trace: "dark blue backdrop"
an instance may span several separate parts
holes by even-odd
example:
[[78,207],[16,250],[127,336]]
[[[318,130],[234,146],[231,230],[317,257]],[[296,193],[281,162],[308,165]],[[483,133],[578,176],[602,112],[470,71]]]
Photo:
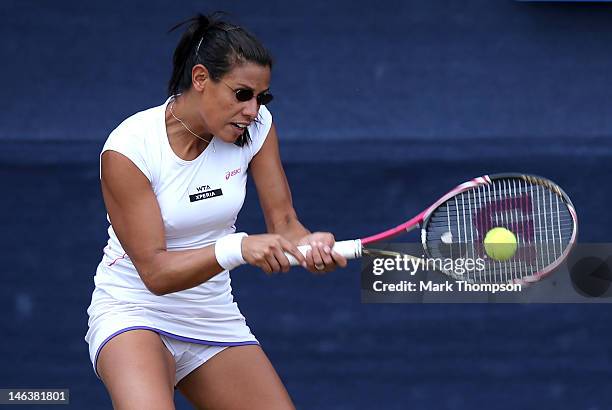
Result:
[[[489,172],[516,170],[547,175],[566,188],[580,213],[582,241],[606,241],[612,150],[612,76],[612,7],[600,4],[534,4],[501,0],[431,1],[245,2],[195,2],[137,1],[126,3],[3,1],[4,22],[0,25],[4,102],[0,115],[1,244],[0,387],[69,387],[74,409],[102,409],[111,407],[104,388],[92,373],[83,336],[94,271],[106,239],[106,221],[97,178],[97,154],[107,134],[129,114],[163,102],[171,54],[178,35],[164,33],[171,25],[195,12],[226,9],[261,38],[276,56],[272,87],[277,98],[270,107],[279,130],[282,153],[299,215],[310,229],[333,231],[340,239],[377,231],[417,212],[459,181]],[[612,356],[608,309],[602,306],[554,305],[361,305],[357,262],[342,271],[318,278],[299,270],[272,279],[246,266],[233,274],[234,293],[250,324],[279,371],[300,409],[450,409],[610,409],[612,396],[608,389]],[[252,233],[265,229],[252,186],[238,227]]]

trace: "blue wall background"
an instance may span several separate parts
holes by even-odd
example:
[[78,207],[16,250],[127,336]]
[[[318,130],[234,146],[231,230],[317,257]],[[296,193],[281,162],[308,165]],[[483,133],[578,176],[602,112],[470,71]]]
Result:
[[[108,133],[129,114],[162,103],[177,33],[166,34],[168,27],[198,11],[226,10],[263,40],[276,57],[272,86],[276,99],[270,107],[279,131],[283,158],[300,218],[313,230],[332,230],[340,239],[376,232],[421,209],[458,182],[485,173],[514,170],[546,175],[561,184],[573,199],[581,219],[581,241],[608,241],[612,135],[612,7],[602,4],[534,4],[502,0],[422,1],[250,2],[146,1],[115,3],[4,1],[0,34],[4,98],[0,118],[1,248],[0,299],[0,387],[69,387],[73,409],[110,409],[106,391],[91,371],[84,336],[93,275],[106,239],[106,220],[97,177],[97,155]],[[608,384],[612,359],[610,317],[605,305],[361,305],[358,262],[320,279],[299,270],[272,279],[246,266],[233,274],[235,295],[251,326],[278,369],[300,409],[466,409],[495,407],[501,409],[610,409],[612,405]],[[252,186],[238,226],[251,233],[265,229]],[[189,407],[178,397],[179,409]]]

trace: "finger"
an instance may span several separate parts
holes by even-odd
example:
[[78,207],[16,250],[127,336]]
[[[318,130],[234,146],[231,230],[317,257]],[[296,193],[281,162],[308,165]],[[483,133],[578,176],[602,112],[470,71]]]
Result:
[[312,272],[317,273],[321,273],[325,271],[325,265],[322,254],[322,250],[323,246],[321,242],[317,242],[312,245],[312,249],[313,267]]
[[330,246],[326,244],[323,244],[321,251],[322,258],[324,263],[326,266],[335,265],[334,261],[331,255],[332,250]]
[[273,272],[273,270],[269,264],[265,259],[261,259],[263,260],[258,261],[257,266],[261,268],[266,274],[271,275]]
[[304,255],[300,251],[293,243],[286,239],[281,237],[280,241],[283,251],[288,253],[295,257],[295,258],[299,263],[302,266],[306,268],[307,266],[306,259]]
[[323,234],[322,232],[321,242],[325,245],[329,246],[331,249],[335,243],[335,240],[334,235],[328,232],[324,232]]
[[279,265],[282,272],[288,272],[291,266],[287,257],[281,248],[275,248],[274,251],[274,256],[276,260]]
[[305,269],[306,269],[311,272],[315,271],[314,264],[315,266],[315,263],[313,257],[312,246],[310,246],[310,250],[308,250],[305,256],[306,265]]
[[264,258],[270,267],[272,272],[277,272],[281,271],[281,267],[276,257],[273,249],[270,249],[264,253]]
[[316,232],[311,234],[307,237],[308,241],[308,244],[312,245],[321,242],[328,243],[329,238],[327,234],[323,232]]
[[331,255],[336,265],[341,267],[344,268],[347,266],[348,262],[346,258],[340,254],[332,250]]
[[282,270],[281,266],[277,260],[275,256],[271,255],[266,260],[269,265],[270,265],[272,272],[273,273],[281,272]]

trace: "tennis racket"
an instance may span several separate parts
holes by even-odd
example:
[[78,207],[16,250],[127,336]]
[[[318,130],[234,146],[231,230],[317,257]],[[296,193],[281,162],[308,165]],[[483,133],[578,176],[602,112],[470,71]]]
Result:
[[[526,284],[538,281],[554,270],[567,258],[577,238],[577,216],[571,200],[559,186],[544,177],[514,173],[481,176],[459,185],[415,217],[389,230],[359,239],[335,242],[333,250],[350,260],[364,255],[393,257],[401,253],[376,248],[371,246],[420,227],[424,256],[433,259],[449,259],[481,258],[484,262],[479,268],[474,270],[437,268],[443,273],[456,279],[474,283],[515,283]],[[511,231],[516,239],[516,252],[507,260],[497,260],[488,256],[484,241],[487,232],[500,227]],[[297,247],[305,255],[311,246],[306,245]],[[298,265],[297,260],[287,254],[292,265]],[[409,258],[424,259],[414,255]]]

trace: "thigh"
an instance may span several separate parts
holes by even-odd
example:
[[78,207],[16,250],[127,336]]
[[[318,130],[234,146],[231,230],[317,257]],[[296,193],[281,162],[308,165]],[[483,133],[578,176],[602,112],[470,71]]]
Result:
[[134,409],[174,409],[174,382],[175,374],[174,359],[161,340],[157,333],[147,330],[131,330],[114,337],[103,347],[98,357],[97,366],[98,373],[109,391],[114,408],[123,410]]
[[197,409],[245,409],[254,410],[263,409],[270,410],[291,409],[295,408],[282,382],[261,347],[256,345],[229,347],[213,357],[184,378],[178,383],[177,387]]

